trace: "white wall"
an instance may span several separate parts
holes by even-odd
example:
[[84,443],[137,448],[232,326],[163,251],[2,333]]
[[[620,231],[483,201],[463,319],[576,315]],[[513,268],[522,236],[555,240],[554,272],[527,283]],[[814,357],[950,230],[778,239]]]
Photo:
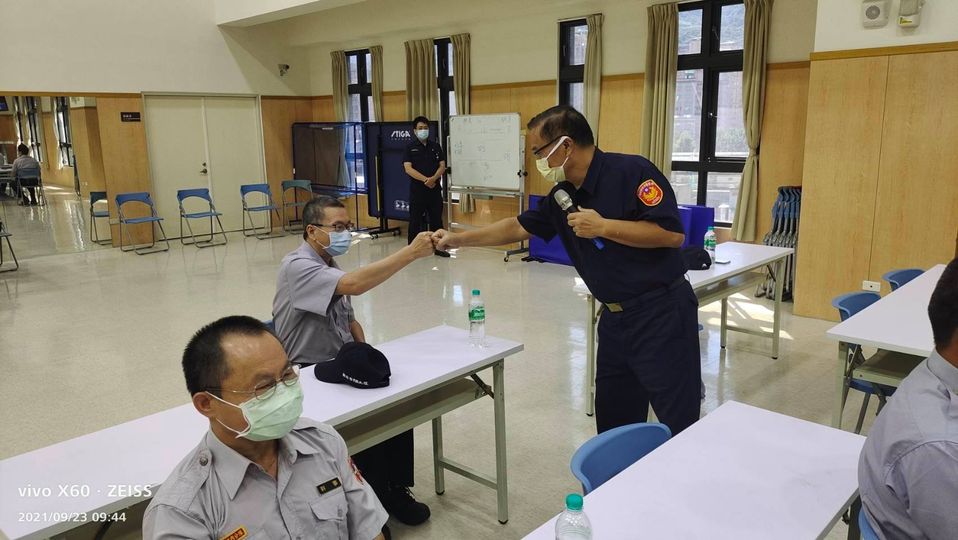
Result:
[[[15,92],[61,92],[68,93],[166,91],[216,93],[254,93],[287,95],[309,92],[304,51],[291,51],[266,28],[219,28],[215,25],[213,0],[99,0],[92,2],[45,0],[6,0],[0,24],[0,49],[6,52],[0,76],[0,89]],[[277,66],[281,62],[294,66],[286,78],[279,78]]]
[[921,13],[921,23],[919,27],[910,29],[898,27],[896,20],[901,0],[890,0],[890,20],[886,26],[881,28],[864,28],[861,23],[861,2],[857,0],[819,0],[818,5],[815,41],[815,51],[829,51],[907,45],[953,41],[958,40],[958,0],[926,0]]
[[[362,3],[276,23],[279,33],[287,35],[291,46],[308,47],[312,95],[331,94],[330,50],[355,49],[380,44],[384,49],[384,90],[402,90],[405,86],[405,41],[467,32],[471,34],[472,52],[472,84],[477,85],[555,79],[557,67],[557,20],[602,12],[605,16],[603,30],[603,74],[643,73],[645,66],[647,6],[663,0],[568,0],[564,1],[528,0],[521,2],[510,0],[417,0],[415,9],[409,9],[408,4],[391,0],[368,0]],[[774,4],[769,55],[771,62],[806,61],[814,43],[816,0],[779,0]]]

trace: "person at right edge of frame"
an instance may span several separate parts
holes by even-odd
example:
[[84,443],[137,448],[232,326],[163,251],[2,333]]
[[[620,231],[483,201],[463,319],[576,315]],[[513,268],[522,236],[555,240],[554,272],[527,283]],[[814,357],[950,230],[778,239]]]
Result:
[[[650,403],[658,419],[675,435],[700,419],[701,371],[697,330],[697,300],[685,276],[686,267],[679,248],[685,239],[673,190],[664,175],[645,157],[604,152],[595,146],[593,133],[585,117],[570,106],[555,106],[539,114],[528,123],[528,139],[540,174],[556,184],[536,208],[478,229],[457,233],[441,230],[432,235],[438,249],[509,244],[537,236],[549,241],[558,234],[581,278],[603,306],[598,328],[599,339],[596,375],[596,425],[600,433],[619,426],[647,421]],[[558,189],[568,193],[578,210],[567,214],[554,199]]]
[[[442,177],[446,170],[446,157],[441,145],[429,139],[429,120],[423,116],[417,116],[413,122],[414,140],[407,146],[403,159],[404,169],[410,180],[408,240],[410,245],[419,233],[428,230],[437,231],[443,227],[442,213],[443,209],[443,198]],[[435,256],[448,257],[448,253],[435,249]]]

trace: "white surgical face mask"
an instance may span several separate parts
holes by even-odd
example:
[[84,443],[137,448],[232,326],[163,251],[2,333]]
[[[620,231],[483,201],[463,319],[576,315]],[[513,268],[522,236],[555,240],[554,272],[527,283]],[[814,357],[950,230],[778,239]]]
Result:
[[542,176],[547,180],[557,183],[561,182],[565,180],[564,167],[569,158],[568,154],[563,163],[556,167],[550,167],[548,161],[549,157],[560,147],[564,140],[569,138],[566,136],[562,136],[553,147],[551,151],[544,157],[536,160],[536,166]]
[[415,134],[417,138],[421,141],[425,141],[428,137],[429,133],[429,129],[418,129],[420,130],[415,130]]

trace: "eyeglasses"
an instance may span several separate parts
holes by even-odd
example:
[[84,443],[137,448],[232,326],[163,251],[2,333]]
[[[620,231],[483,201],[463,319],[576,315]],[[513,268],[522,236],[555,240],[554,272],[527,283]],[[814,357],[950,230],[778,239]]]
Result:
[[282,383],[288,386],[292,386],[296,384],[299,378],[299,365],[288,364],[280,378],[276,380],[259,384],[252,390],[231,390],[218,387],[210,387],[206,390],[218,390],[238,394],[253,395],[255,399],[264,400],[272,396],[278,384]]
[[349,232],[353,232],[355,228],[354,224],[350,222],[346,224],[339,223],[331,225],[325,225],[317,223],[312,223],[308,224],[316,227],[333,229],[336,233]]
[[536,149],[532,149],[532,152],[536,158],[541,158],[542,156],[538,155],[546,149],[551,147],[556,141],[565,136],[566,135],[559,135],[544,145]]

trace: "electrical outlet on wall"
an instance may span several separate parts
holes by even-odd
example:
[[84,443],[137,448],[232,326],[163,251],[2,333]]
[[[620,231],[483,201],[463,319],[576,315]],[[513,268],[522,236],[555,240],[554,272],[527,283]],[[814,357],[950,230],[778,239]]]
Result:
[[880,292],[881,286],[880,282],[864,280],[862,283],[862,289],[866,291]]

